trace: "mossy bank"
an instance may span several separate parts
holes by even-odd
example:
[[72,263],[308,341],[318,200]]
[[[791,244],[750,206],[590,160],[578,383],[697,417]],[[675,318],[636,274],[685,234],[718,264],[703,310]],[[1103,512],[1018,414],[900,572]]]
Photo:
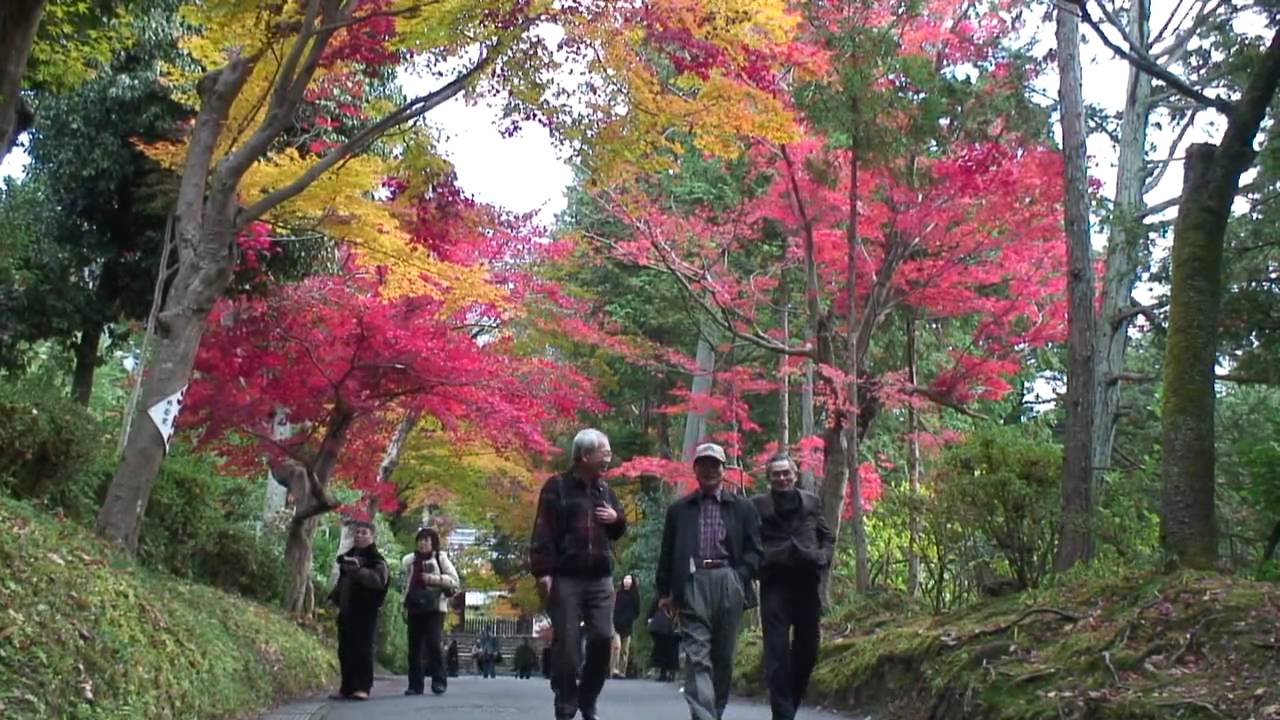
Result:
[[[1280,586],[1208,574],[1180,574],[1084,581],[992,601],[944,616],[911,613],[905,598],[883,598],[854,613],[828,618],[824,643],[808,699],[811,703],[866,712],[877,720],[965,720],[1230,718],[1234,720],[1280,720]],[[759,639],[748,636],[738,656],[737,687],[762,691]]]
[[147,718],[246,718],[277,700],[317,689],[334,676],[333,651],[319,638],[274,610],[204,586],[143,569],[114,553],[79,524],[55,518],[22,502],[0,498],[0,636],[0,718]]

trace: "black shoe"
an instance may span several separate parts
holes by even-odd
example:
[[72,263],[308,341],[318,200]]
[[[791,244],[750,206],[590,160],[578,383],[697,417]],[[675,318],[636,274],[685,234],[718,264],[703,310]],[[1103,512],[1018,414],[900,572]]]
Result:
[[[447,689],[447,685],[442,683],[438,684],[436,683],[432,683],[431,690],[434,695],[441,695],[445,693]],[[421,691],[418,693],[421,694]]]
[[404,695],[408,696],[417,695],[421,695],[425,692],[421,689],[417,689],[409,688],[404,691]]
[[600,720],[600,717],[596,710],[581,709],[580,712],[581,712],[582,720]]

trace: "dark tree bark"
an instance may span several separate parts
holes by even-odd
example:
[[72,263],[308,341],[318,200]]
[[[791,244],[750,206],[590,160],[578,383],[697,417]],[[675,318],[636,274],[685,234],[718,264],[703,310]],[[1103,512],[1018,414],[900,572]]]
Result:
[[1263,562],[1270,562],[1276,555],[1277,548],[1280,547],[1280,522],[1277,522],[1272,531],[1267,542],[1263,557]]
[[22,81],[47,0],[5,0],[0,6],[0,161],[4,158],[16,143],[17,137],[29,127],[33,119],[30,108],[25,105],[21,93]]
[[1160,537],[1163,548],[1173,561],[1190,567],[1209,568],[1217,562],[1218,531],[1215,516],[1214,369],[1217,357],[1217,330],[1222,294],[1225,233],[1232,203],[1238,191],[1240,177],[1254,161],[1253,141],[1280,83],[1280,33],[1276,34],[1253,70],[1242,96],[1228,114],[1229,120],[1220,145],[1196,144],[1188,148],[1182,198],[1174,230],[1170,311],[1164,367],[1163,452]]
[[75,363],[72,380],[72,398],[82,405],[88,405],[92,395],[94,376],[99,361],[98,347],[105,325],[101,320],[94,318],[85,321],[75,348],[74,355]]
[[1060,7],[1057,13],[1057,51],[1060,80],[1060,107],[1063,135],[1066,195],[1065,216],[1068,256],[1069,325],[1066,424],[1062,487],[1062,530],[1054,567],[1060,571],[1090,560],[1094,554],[1093,523],[1093,455],[1091,447],[1095,382],[1095,337],[1094,278],[1090,241],[1086,141],[1079,46],[1079,18],[1073,10]]

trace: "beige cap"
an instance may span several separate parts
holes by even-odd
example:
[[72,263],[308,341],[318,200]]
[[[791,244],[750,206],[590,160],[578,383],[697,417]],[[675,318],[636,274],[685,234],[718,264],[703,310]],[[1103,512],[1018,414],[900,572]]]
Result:
[[725,451],[720,445],[713,443],[705,443],[697,446],[695,453],[694,462],[701,458],[708,457],[716,459],[723,465],[727,463]]

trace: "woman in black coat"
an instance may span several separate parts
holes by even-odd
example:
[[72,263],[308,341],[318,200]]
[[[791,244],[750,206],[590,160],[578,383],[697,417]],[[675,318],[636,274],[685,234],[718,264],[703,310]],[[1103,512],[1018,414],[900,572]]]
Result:
[[614,635],[611,650],[611,665],[612,677],[626,677],[629,662],[631,639],[634,623],[639,618],[640,604],[639,590],[633,575],[627,574],[623,578],[616,593],[613,617]]
[[389,577],[387,563],[374,544],[374,529],[371,523],[357,522],[354,526],[354,543],[351,549],[338,555],[339,578],[328,598],[338,607],[338,654],[341,671],[341,688],[331,697],[337,699],[367,700],[373,684],[373,660],[378,616],[387,592]]

